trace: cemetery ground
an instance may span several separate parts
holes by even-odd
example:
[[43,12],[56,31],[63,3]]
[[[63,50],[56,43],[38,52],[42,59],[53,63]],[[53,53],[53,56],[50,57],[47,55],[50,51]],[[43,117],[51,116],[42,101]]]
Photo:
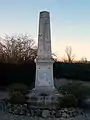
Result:
[[66,118],[60,117],[62,118],[53,118],[47,117],[49,118],[38,117],[34,116],[34,117],[27,116],[23,116],[22,114],[22,116],[10,114],[10,113],[0,111],[0,119],[3,120],[90,120],[90,114],[81,115],[75,116],[77,117]]
[[[7,108],[5,108],[5,103],[3,106],[3,102],[1,105],[0,103],[0,119],[3,120],[13,120],[11,119],[18,120],[44,120],[44,119],[47,120],[45,119],[49,120],[47,119],[52,120],[71,120],[69,119],[76,120],[90,120],[90,111],[85,109],[78,109],[78,107],[76,111],[76,108],[70,106],[70,109],[68,106],[70,105],[75,105],[72,101],[72,96],[69,96],[69,100],[67,96],[64,100],[63,98],[63,102],[66,103],[66,101],[67,99],[67,103],[70,103],[68,104],[64,104],[64,108],[60,109],[60,111],[50,110],[41,110],[41,114],[39,109],[27,111],[25,113],[25,109],[26,105],[25,103],[24,106],[16,104],[14,106],[10,106],[12,105],[10,104],[9,103]],[[8,97],[8,95],[7,91],[0,91],[0,98],[1,100]],[[70,85],[69,83],[68,87],[65,87],[65,85],[61,88],[66,88],[64,89],[68,92],[67,93],[68,93],[70,89]],[[74,89],[76,88],[73,88],[73,94],[75,94],[74,91],[75,93]],[[81,93],[81,91],[78,91],[78,93],[80,92],[79,96]],[[67,106],[68,107],[66,109],[65,107],[66,106]],[[64,91],[61,92],[65,92],[64,95],[66,92]],[[23,107],[24,111],[22,109]],[[74,99],[73,101],[75,102]],[[20,111],[21,108],[21,113]],[[63,104],[62,102],[62,106]],[[79,87],[80,89],[80,86]]]

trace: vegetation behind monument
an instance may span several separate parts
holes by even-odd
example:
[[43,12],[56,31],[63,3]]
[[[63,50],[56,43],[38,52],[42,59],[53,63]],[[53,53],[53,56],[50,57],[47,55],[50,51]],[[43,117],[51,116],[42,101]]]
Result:
[[[37,55],[37,47],[34,40],[29,36],[27,35],[21,35],[19,36],[5,36],[5,38],[1,38],[0,47],[0,86],[6,86],[16,82],[23,83],[27,85],[32,89],[34,86],[35,76],[35,72],[36,66],[34,61]],[[76,80],[81,79],[79,80],[89,81],[90,79],[90,65],[89,63],[85,63],[63,62],[57,62],[59,61],[55,62],[53,66],[54,70],[54,78],[58,78],[56,79],[63,78],[72,79]]]

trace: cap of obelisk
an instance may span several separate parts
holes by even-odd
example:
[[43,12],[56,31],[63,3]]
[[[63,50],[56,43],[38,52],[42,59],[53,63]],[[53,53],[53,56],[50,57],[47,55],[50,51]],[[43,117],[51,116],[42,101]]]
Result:
[[43,12],[40,12],[39,21],[39,26],[38,41],[38,56],[37,54],[38,58],[51,58],[51,39],[50,24],[50,16],[49,12],[45,11],[41,11]]

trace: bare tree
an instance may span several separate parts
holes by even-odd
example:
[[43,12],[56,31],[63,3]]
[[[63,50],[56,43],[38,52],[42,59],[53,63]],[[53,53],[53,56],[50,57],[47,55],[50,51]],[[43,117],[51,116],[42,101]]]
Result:
[[0,61],[8,62],[19,63],[17,62],[21,63],[19,62],[31,61],[35,59],[37,54],[37,48],[35,44],[35,41],[32,39],[27,35],[22,35],[18,36],[5,36],[5,38],[1,38],[1,41],[4,41],[2,42],[0,42]]
[[88,61],[86,57],[82,57],[80,61],[79,62],[83,63],[87,63],[87,61]]
[[67,46],[65,50],[65,52],[67,56],[66,58],[63,58],[63,61],[66,62],[73,62],[74,58],[75,58],[75,56],[72,52],[72,47],[71,46]]

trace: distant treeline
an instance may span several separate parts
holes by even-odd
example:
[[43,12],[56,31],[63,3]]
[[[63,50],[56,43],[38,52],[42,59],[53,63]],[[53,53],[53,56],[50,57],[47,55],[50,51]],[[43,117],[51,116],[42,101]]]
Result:
[[[23,83],[27,85],[31,88],[34,87],[35,75],[36,68],[36,64],[33,62],[30,63],[16,64],[0,63],[0,86],[6,86],[16,82]],[[54,78],[60,79],[61,78],[65,78],[77,80],[89,81],[90,79],[90,64],[86,63],[71,63],[59,62],[55,62],[53,66],[54,72]]]
[[58,79],[61,78],[73,79],[77,80],[88,81],[90,80],[90,63],[73,63],[65,62],[67,63],[63,62],[55,62],[54,65],[54,77]]
[[18,64],[20,65],[16,64],[6,64],[8,63],[4,64],[6,63],[0,64],[0,86],[5,86],[9,85],[13,83],[17,83],[17,82],[26,84],[27,85],[32,88],[34,84],[35,78],[35,72],[36,66],[34,62],[30,63],[28,63]]

